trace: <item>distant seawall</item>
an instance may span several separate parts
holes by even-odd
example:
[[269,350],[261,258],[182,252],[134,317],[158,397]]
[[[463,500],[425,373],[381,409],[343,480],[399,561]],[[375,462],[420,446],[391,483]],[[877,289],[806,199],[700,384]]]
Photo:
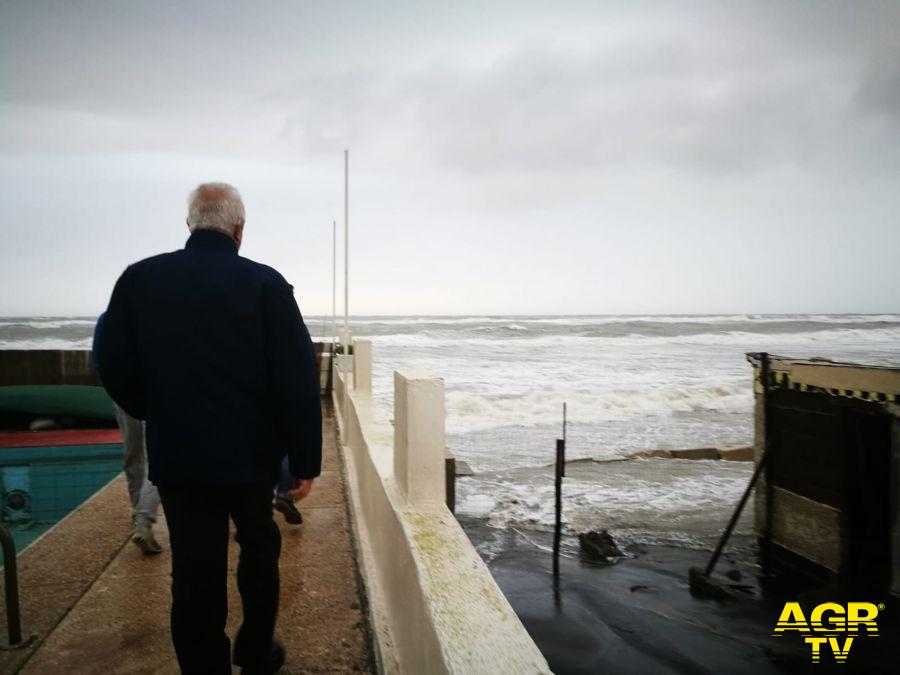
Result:
[[[0,386],[29,385],[89,385],[98,386],[102,384],[98,374],[93,368],[90,361],[90,349],[58,349],[46,350],[16,349],[0,349]],[[320,365],[320,383],[324,393],[329,384],[328,376],[332,361],[329,344],[321,342],[314,342],[315,352]]]

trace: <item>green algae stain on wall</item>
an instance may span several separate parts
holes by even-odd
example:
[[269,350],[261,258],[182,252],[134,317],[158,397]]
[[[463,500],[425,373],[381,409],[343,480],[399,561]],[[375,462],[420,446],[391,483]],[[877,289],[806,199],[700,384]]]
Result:
[[[458,597],[461,591],[469,596],[466,606],[487,604],[495,612],[502,614],[508,610],[497,596],[499,590],[479,575],[468,574],[465,568],[467,556],[462,554],[463,548],[457,538],[466,535],[455,532],[453,527],[444,522],[438,514],[433,515],[414,512],[407,512],[406,517],[411,526],[411,536],[418,553],[424,560],[431,593],[440,598],[447,600],[441,606],[456,605],[460,602]],[[482,561],[478,558],[472,560],[472,564],[478,565]]]

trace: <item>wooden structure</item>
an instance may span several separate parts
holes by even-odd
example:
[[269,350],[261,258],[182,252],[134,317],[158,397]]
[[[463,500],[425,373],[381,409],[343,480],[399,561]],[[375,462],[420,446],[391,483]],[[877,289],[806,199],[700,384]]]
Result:
[[99,377],[90,365],[90,350],[0,350],[0,386],[29,385],[101,385]]
[[769,456],[756,495],[755,529],[760,539],[765,573],[799,572],[827,583],[900,595],[900,388],[900,368],[878,367],[818,360],[802,360],[757,354],[747,355],[755,370],[755,460],[759,464],[764,452]]

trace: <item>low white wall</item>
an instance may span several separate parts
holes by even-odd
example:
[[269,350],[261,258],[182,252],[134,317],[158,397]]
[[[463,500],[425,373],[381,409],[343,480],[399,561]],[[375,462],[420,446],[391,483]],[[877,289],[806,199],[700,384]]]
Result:
[[[548,665],[461,528],[444,503],[443,421],[443,381],[426,373],[395,373],[395,419],[400,427],[398,434],[374,406],[371,396],[371,345],[357,340],[359,358],[334,374],[334,407],[339,424],[362,571],[367,591],[379,665],[383,672],[421,675],[433,673],[550,673]],[[353,377],[363,385],[357,390],[352,386]],[[399,482],[394,480],[395,471],[405,477]]]

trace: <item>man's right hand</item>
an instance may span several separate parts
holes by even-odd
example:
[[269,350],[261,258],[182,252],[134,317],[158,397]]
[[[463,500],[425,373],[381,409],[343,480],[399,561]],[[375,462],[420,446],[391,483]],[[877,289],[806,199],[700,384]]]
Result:
[[295,488],[287,492],[287,496],[293,501],[298,501],[306,497],[310,492],[312,488],[314,479],[301,479]]

